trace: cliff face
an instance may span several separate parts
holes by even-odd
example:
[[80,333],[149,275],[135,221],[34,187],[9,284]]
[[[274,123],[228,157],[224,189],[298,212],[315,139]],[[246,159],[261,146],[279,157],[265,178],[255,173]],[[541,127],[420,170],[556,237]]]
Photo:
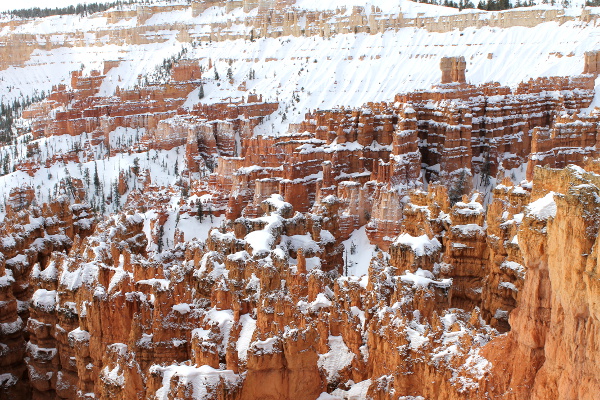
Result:
[[598,375],[590,368],[596,357],[594,353],[596,334],[595,299],[598,294],[593,269],[596,262],[598,201],[596,197],[598,188],[598,177],[573,166],[563,170],[536,169],[534,176],[534,202],[529,205],[518,236],[526,269],[526,278],[519,297],[518,305],[510,317],[512,330],[506,337],[490,344],[488,355],[503,348],[509,358],[523,360],[517,364],[498,358],[494,363],[498,369],[507,368],[508,373],[501,384],[516,388],[510,398],[593,398],[598,389]]

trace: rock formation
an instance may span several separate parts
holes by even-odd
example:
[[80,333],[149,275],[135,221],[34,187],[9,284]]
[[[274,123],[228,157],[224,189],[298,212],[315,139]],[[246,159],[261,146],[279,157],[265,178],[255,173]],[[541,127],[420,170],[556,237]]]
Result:
[[466,62],[464,57],[442,57],[440,63],[440,68],[442,71],[442,76],[441,83],[446,84],[455,82],[458,83],[465,83],[465,76]]
[[[16,299],[26,294],[8,290],[4,307],[14,307],[3,329],[7,352],[24,351],[23,337],[9,340],[8,326],[27,324],[29,377],[35,399],[50,396],[73,398],[80,392],[107,397],[132,398],[200,393],[227,398],[314,398],[331,389],[335,397],[360,390],[372,398],[395,398],[395,394],[442,398],[489,398],[513,391],[515,398],[582,398],[598,389],[593,353],[578,362],[582,348],[593,348],[594,278],[589,277],[595,254],[598,175],[573,166],[564,170],[536,169],[532,186],[512,186],[507,179],[495,189],[496,198],[485,214],[479,197],[466,198],[450,208],[445,191],[433,187],[430,192],[415,191],[404,208],[403,224],[387,255],[379,252],[370,263],[368,280],[339,275],[342,255],[334,238],[317,215],[298,213],[277,194],[262,201],[258,218],[241,218],[212,231],[206,244],[191,242],[162,253],[159,258],[147,254],[142,218],[132,213],[98,224],[90,237],[90,225],[70,212],[82,215],[82,207],[63,208],[63,220],[77,219],[71,226],[87,226],[85,231],[60,232],[43,221],[25,243],[13,232],[13,250],[53,243],[46,259],[12,256],[8,247],[3,248],[5,288],[21,288],[19,271],[30,271],[28,307],[16,314]],[[16,382],[23,370],[16,358],[4,358]],[[563,242],[574,244],[572,237],[581,237],[582,241],[565,255]],[[486,323],[511,332],[504,336]],[[510,363],[514,357],[525,361],[518,364]],[[585,376],[584,381],[568,379],[575,376]],[[25,390],[15,384],[13,393]],[[67,254],[58,250],[66,244]]]
[[[17,182],[1,204],[0,239],[0,399],[353,399],[592,399],[600,390],[598,327],[600,288],[597,282],[600,176],[597,143],[600,112],[585,110],[593,104],[598,52],[584,54],[584,75],[533,78],[512,87],[498,83],[468,84],[465,56],[440,58],[441,80],[429,90],[412,91],[360,106],[305,110],[246,88],[256,71],[241,83],[229,68],[225,78],[210,78],[192,50],[203,43],[244,37],[250,43],[259,38],[376,34],[403,27],[423,27],[437,32],[472,26],[534,26],[544,19],[562,21],[575,18],[555,10],[514,10],[480,19],[479,12],[443,17],[387,15],[377,8],[328,11],[298,10],[291,1],[194,1],[187,4],[124,6],[95,16],[101,29],[58,37],[22,33],[28,21],[2,22],[6,44],[0,68],[23,64],[39,51],[92,45],[99,41],[139,45],[172,40],[194,43],[190,50],[164,62],[154,75],[140,76],[134,86],[109,88],[115,67],[122,73],[131,61],[117,58],[71,72],[70,80],[55,86],[45,99],[27,106],[15,127],[15,138],[1,147],[3,173]],[[229,97],[202,101],[208,85],[229,85]],[[216,9],[231,15],[227,24],[202,19]],[[177,25],[165,22],[164,12],[179,13],[190,20]],[[284,124],[286,113],[299,113],[300,120]],[[595,21],[595,14],[581,12],[581,23]],[[295,103],[310,89],[301,87],[294,92]],[[313,68],[307,57],[297,57],[303,68]]]

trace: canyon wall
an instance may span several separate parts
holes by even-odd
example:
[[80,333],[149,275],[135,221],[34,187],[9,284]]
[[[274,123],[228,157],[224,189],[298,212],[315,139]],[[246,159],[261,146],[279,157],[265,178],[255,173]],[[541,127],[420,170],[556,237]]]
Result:
[[[568,21],[580,21],[594,24],[599,15],[586,8],[575,16],[558,9],[515,9],[497,12],[489,12],[477,10],[465,10],[455,15],[430,16],[420,12],[416,15],[400,13],[394,14],[383,13],[377,6],[368,11],[363,7],[355,6],[350,10],[344,7],[335,10],[319,11],[302,10],[294,6],[294,1],[259,2],[253,1],[194,1],[188,5],[140,5],[124,6],[93,15],[90,27],[75,32],[47,33],[32,34],[36,20],[10,20],[0,23],[5,33],[0,39],[4,54],[10,54],[9,58],[5,57],[0,60],[0,69],[25,65],[35,51],[49,51],[60,48],[72,48],[89,46],[126,45],[140,45],[168,41],[170,37],[176,37],[180,42],[233,40],[238,39],[275,38],[283,36],[316,36],[329,37],[336,34],[359,33],[379,34],[388,30],[396,30],[404,28],[419,28],[434,32],[450,32],[456,29],[491,27],[508,28],[517,26],[532,27],[551,21],[562,24]],[[218,7],[228,14],[233,10],[256,11],[250,14],[237,14],[227,21],[203,22],[194,23],[185,21],[174,24],[169,22],[155,21],[152,17],[158,14],[173,12],[190,12],[194,16],[198,16],[210,7]]]

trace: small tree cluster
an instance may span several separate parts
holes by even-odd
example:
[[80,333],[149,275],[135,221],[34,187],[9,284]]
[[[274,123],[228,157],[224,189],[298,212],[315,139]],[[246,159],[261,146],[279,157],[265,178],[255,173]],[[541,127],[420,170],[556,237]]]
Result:
[[[523,0],[523,2],[517,0],[514,5],[508,0],[480,0],[477,5],[477,8],[482,10],[495,11],[504,10],[521,7],[526,7],[533,6],[535,3],[531,0]],[[474,3],[470,0],[459,0],[458,2],[453,0],[419,0],[420,3],[439,5],[460,9],[474,9],[475,7]],[[596,1],[600,2],[600,0],[592,0]],[[552,1],[556,0],[549,0]],[[565,1],[569,0],[562,0]]]
[[114,7],[119,7],[126,5],[134,4],[135,0],[130,0],[128,1],[118,1],[107,3],[82,3],[60,8],[41,8],[37,7],[24,9],[12,10],[4,13],[15,17],[27,19],[45,17],[57,15],[77,15],[86,16],[98,12],[102,12]]
[[43,90],[40,94],[36,90],[31,97],[27,95],[17,98],[10,102],[0,103],[0,145],[11,143],[14,139],[16,134],[14,127],[15,122],[21,117],[23,110],[32,104],[43,100],[47,96]]
[[178,53],[170,57],[163,60],[162,63],[155,67],[155,69],[149,76],[145,76],[142,81],[138,81],[138,86],[147,86],[151,84],[156,84],[165,83],[169,80],[173,67],[187,54],[188,50],[185,46]]
[[448,192],[449,199],[452,205],[453,205],[461,200],[462,196],[467,188],[469,176],[467,170],[464,168],[462,168],[460,174]]

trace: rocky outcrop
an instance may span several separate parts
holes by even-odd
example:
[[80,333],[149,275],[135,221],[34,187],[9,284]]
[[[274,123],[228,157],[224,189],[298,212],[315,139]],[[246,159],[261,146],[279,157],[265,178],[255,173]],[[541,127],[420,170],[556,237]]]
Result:
[[[7,208],[6,220],[0,226],[1,243],[0,255],[2,299],[3,308],[0,337],[3,357],[0,366],[0,376],[2,376],[2,396],[29,397],[32,389],[44,391],[50,381],[56,382],[57,376],[51,373],[51,366],[57,359],[58,354],[55,341],[50,336],[59,317],[56,313],[55,302],[57,294],[51,282],[56,279],[56,268],[51,259],[55,253],[58,258],[74,244],[92,232],[95,221],[89,206],[78,204],[70,205],[71,201],[65,194],[52,203],[41,208],[31,205],[34,197],[32,188],[24,187],[12,192]],[[25,358],[26,354],[31,362],[26,365]]]
[[[583,350],[594,348],[595,312],[592,299],[596,296],[593,272],[597,235],[597,220],[598,204],[595,199],[598,181],[598,177],[573,166],[562,170],[536,169],[534,175],[534,190],[531,197],[536,200],[528,206],[518,237],[526,271],[526,278],[519,297],[518,305],[510,317],[511,331],[507,337],[490,343],[488,355],[504,347],[504,355],[492,361],[498,370],[506,368],[507,373],[498,374],[498,381],[504,386],[513,388],[514,398],[593,398],[599,387],[597,374],[589,369],[595,357],[595,352]],[[520,359],[519,363],[506,362],[510,359]]]
[[441,83],[446,84],[455,82],[456,83],[466,83],[465,73],[466,67],[466,62],[464,57],[442,57],[440,63],[440,67],[442,74]]

